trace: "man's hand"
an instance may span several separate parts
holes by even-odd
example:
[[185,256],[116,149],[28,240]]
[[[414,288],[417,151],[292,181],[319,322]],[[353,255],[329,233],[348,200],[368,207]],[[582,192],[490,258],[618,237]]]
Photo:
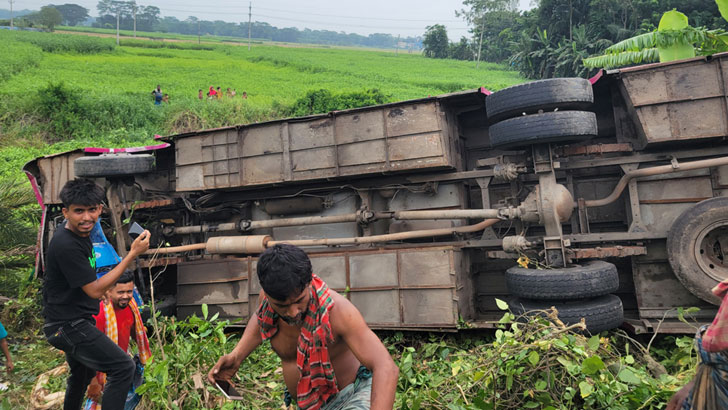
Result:
[[241,362],[232,352],[221,357],[208,373],[208,381],[214,385],[216,379],[230,381],[237,372],[241,364]]
[[87,390],[87,396],[97,402],[97,403],[101,401],[102,393],[103,388],[96,377],[94,377],[91,382]]
[[6,369],[7,373],[11,373],[14,369],[14,365],[12,361],[12,359],[7,359],[6,362]]
[[682,406],[684,401],[687,397],[692,389],[694,385],[694,379],[687,384],[681,388],[678,392],[675,393],[667,405],[666,410],[679,410]]
[[134,241],[131,245],[130,253],[135,257],[141,255],[149,249],[149,243],[151,234],[148,230],[144,230]]

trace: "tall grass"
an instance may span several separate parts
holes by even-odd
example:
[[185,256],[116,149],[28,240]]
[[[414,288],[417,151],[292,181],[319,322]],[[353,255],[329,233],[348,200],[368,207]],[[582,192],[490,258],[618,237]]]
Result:
[[12,76],[26,69],[37,66],[43,58],[43,54],[41,48],[36,46],[32,46],[14,41],[6,41],[0,36],[0,82],[7,81]]
[[114,50],[115,46],[113,39],[72,35],[62,34],[53,34],[37,32],[4,32],[0,34],[0,41],[4,42],[16,40],[33,44],[41,48],[43,51],[51,53],[68,53],[91,54],[106,52]]
[[150,48],[154,49],[165,48],[183,50],[205,50],[210,51],[215,50],[215,45],[205,44],[198,44],[186,42],[155,41],[127,39],[120,39],[120,45],[126,47]]

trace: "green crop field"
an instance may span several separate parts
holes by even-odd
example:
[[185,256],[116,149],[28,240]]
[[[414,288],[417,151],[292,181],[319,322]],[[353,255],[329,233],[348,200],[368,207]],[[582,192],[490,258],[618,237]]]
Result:
[[[235,45],[124,39],[117,48],[114,39],[83,35],[2,31],[0,35],[0,150],[0,177],[18,175],[20,165],[32,157],[86,145],[123,145],[148,143],[154,134],[170,134],[182,131],[261,121],[293,115],[295,103],[314,91],[323,89],[335,96],[353,96],[363,105],[417,98],[482,87],[494,90],[525,81],[517,73],[502,66],[484,63],[476,70],[474,62],[430,59],[414,54],[330,48],[282,47],[255,44],[251,50]],[[206,91],[211,86],[236,89],[238,96],[234,101],[198,101],[198,89]],[[170,97],[170,104],[154,107],[150,93],[158,83]],[[331,102],[327,109],[351,108]],[[244,90],[250,95],[246,101],[239,97]]]

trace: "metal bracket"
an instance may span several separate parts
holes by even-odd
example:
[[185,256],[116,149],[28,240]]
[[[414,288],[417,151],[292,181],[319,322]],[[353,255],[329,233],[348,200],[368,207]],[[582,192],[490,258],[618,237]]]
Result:
[[123,259],[127,254],[127,244],[123,233],[121,215],[124,208],[119,197],[119,188],[118,183],[112,183],[107,190],[106,194],[111,217],[111,222],[115,232],[115,239],[117,247],[117,252]]
[[[479,186],[481,191],[482,205],[482,209],[487,209],[491,208],[491,205],[489,189],[489,185],[492,180],[492,177],[484,177],[480,178],[475,179]],[[481,240],[494,239],[498,239],[492,226],[491,226],[484,229]]]
[[[637,179],[631,179],[628,184],[629,200],[629,209],[631,216],[631,221],[628,232],[632,233],[639,232],[647,232],[642,220],[641,215],[639,195],[637,187]],[[620,166],[625,173],[632,171],[638,168],[640,164],[622,164]]]
[[539,180],[539,201],[542,214],[542,219],[547,235],[543,238],[545,258],[547,264],[553,266],[565,266],[567,262],[565,247],[569,246],[568,241],[564,241],[561,222],[556,212],[555,205],[552,198],[557,186],[554,170],[558,165],[553,162],[553,154],[550,144],[533,145],[533,153],[534,169],[538,176]]

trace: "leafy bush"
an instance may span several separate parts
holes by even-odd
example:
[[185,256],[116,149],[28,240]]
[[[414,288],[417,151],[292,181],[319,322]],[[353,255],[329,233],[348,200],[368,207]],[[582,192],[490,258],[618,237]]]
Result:
[[94,137],[101,133],[107,133],[115,130],[140,129],[163,123],[163,107],[152,107],[152,102],[145,95],[114,97],[100,97],[92,95],[87,95],[79,89],[68,86],[63,82],[49,84],[38,91],[37,95],[36,110],[47,125],[47,129],[52,135],[51,139],[56,141],[71,138]]
[[310,91],[304,96],[296,100],[291,110],[292,116],[303,116],[340,110],[383,104],[389,101],[390,96],[386,95],[377,89],[371,89],[363,91],[335,94],[326,89],[320,89],[318,90]]
[[238,340],[230,340],[223,330],[229,325],[228,321],[217,320],[218,314],[208,317],[207,305],[202,306],[203,317],[192,316],[182,321],[157,317],[158,323],[154,329],[155,335],[149,340],[154,359],[145,368],[145,383],[137,390],[143,397],[141,409],[167,409],[171,408],[192,409],[215,408],[231,409],[250,408],[277,408],[282,402],[283,382],[272,382],[264,383],[259,376],[272,375],[281,363],[270,349],[259,349],[250,356],[242,366],[235,382],[238,390],[249,396],[246,402],[226,402],[219,392],[207,382],[207,372],[222,355],[231,351]]
[[0,82],[6,81],[12,76],[24,70],[38,65],[43,56],[40,48],[36,46],[31,46],[17,41],[9,34],[13,33],[2,32],[5,30],[0,30],[0,54],[3,58],[0,58]]
[[[491,344],[473,340],[463,346],[454,345],[444,340],[433,339],[419,348],[404,345],[399,359],[400,377],[398,389],[401,409],[407,409],[541,409],[661,409],[677,388],[685,382],[696,362],[691,343],[685,343],[683,339],[671,349],[674,355],[691,358],[671,369],[679,374],[674,377],[667,374],[664,367],[653,358],[645,348],[621,331],[610,332],[605,338],[598,335],[590,337],[577,333],[579,325],[565,327],[552,312],[550,320],[540,318],[518,323],[511,313],[506,312]],[[396,349],[390,347],[390,352],[396,353]]]
[[119,44],[122,46],[129,47],[148,48],[157,49],[161,48],[187,50],[205,50],[209,51],[217,49],[214,45],[204,44],[198,44],[185,42],[155,41],[143,40],[121,39]]
[[12,299],[4,304],[0,313],[0,320],[13,338],[19,337],[26,334],[35,332],[36,329],[40,329],[42,323],[41,312],[41,301],[40,282],[33,278],[33,268],[15,269],[11,269],[3,268],[0,283],[2,283],[2,294]]
[[68,53],[91,54],[112,51],[115,49],[114,39],[77,35],[57,34],[34,32],[20,32],[18,33],[12,33],[17,36],[17,40],[30,43],[40,47],[43,51],[53,53]]

